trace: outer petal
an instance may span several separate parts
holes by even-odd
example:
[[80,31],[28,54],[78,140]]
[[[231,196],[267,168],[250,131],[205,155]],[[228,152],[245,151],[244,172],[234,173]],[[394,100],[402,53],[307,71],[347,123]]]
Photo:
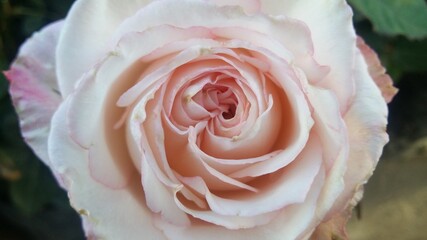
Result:
[[393,82],[389,75],[385,73],[386,71],[384,67],[382,66],[377,54],[367,45],[365,43],[362,38],[358,37],[357,41],[357,45],[364,57],[366,62],[368,65],[368,69],[371,76],[381,91],[382,95],[387,103],[391,102],[392,98],[395,96],[398,91],[398,89],[393,86]]
[[311,240],[335,240],[333,239],[341,240],[348,239],[347,232],[346,234],[345,224],[348,218],[351,214],[352,209],[348,208],[345,212],[336,216],[327,222],[319,225],[316,230],[310,237]]
[[61,97],[57,90],[57,84],[55,72],[55,50],[57,45],[58,37],[63,25],[63,20],[46,26],[41,32],[35,34],[28,40],[24,44],[21,48],[17,58],[12,65],[10,70],[4,73],[10,82],[10,93],[17,112],[19,116],[22,134],[26,141],[34,151],[45,163],[49,165],[47,150],[47,139],[50,129],[50,121],[53,114],[61,101]]
[[232,6],[234,5],[241,6],[245,11],[246,12],[250,14],[252,13],[256,13],[260,11],[260,1],[258,0],[208,0],[206,1],[212,2],[218,5],[219,6]]
[[71,205],[84,217],[86,230],[90,230],[88,237],[96,237],[96,239],[147,239],[158,240],[165,239],[161,232],[152,225],[151,212],[146,206],[138,174],[133,174],[131,183],[124,188],[118,189],[109,188],[93,179],[89,170],[88,151],[77,145],[69,136],[66,125],[66,113],[68,110],[70,101],[66,100],[59,108],[52,120],[52,128],[49,137],[49,156],[52,161],[52,168],[62,179],[69,193]]
[[282,15],[300,20],[306,24],[311,32],[315,51],[314,56],[318,63],[325,65],[330,67],[330,72],[322,82],[318,83],[323,87],[334,90],[341,104],[341,112],[345,113],[351,103],[354,93],[354,82],[352,75],[354,64],[353,58],[356,48],[355,44],[356,38],[352,21],[352,16],[351,9],[344,0],[319,0],[315,1],[309,0],[285,0],[281,1],[273,0],[261,0],[262,12],[278,16]]
[[124,3],[120,0],[97,1],[89,0],[78,0],[73,6],[68,14],[58,46],[57,56],[58,62],[58,68],[57,72],[59,81],[59,87],[63,96],[67,96],[72,90],[76,82],[85,71],[92,66],[103,56],[106,46],[111,35],[123,20],[132,15],[151,1],[149,0],[129,0]]
[[150,27],[167,24],[180,27],[201,26],[209,27],[244,26],[256,31],[266,32],[283,42],[288,47],[297,53],[312,51],[308,43],[308,32],[300,22],[287,19],[280,19],[276,21],[261,15],[254,15],[250,17],[243,13],[240,7],[229,7],[219,8],[202,1],[154,1],[150,4],[142,0],[136,0],[123,4],[117,0],[111,1],[107,3],[81,0],[74,5],[67,19],[59,42],[57,55],[58,61],[58,76],[61,93],[66,96],[71,92],[77,80],[89,66],[94,65],[102,56],[103,52],[110,47],[116,45],[118,40],[126,33],[136,31],[143,31]]
[[379,89],[372,78],[369,74],[367,65],[359,51],[356,56],[356,68],[355,75],[357,92],[354,101],[344,119],[348,128],[350,148],[348,166],[344,178],[345,187],[329,214],[333,218],[319,226],[319,231],[327,231],[334,230],[340,232],[318,233],[318,235],[326,235],[330,236],[334,235],[341,236],[346,234],[342,231],[351,213],[350,209],[352,209],[362,197],[363,186],[372,174],[382,152],[383,147],[388,141],[388,136],[386,132],[387,117],[388,113],[386,104]]
[[200,239],[209,240],[219,239],[224,240],[257,240],[261,239],[278,240],[291,240],[300,239],[300,234],[307,229],[314,228],[313,224],[311,220],[316,217],[315,214],[315,208],[320,192],[321,186],[324,180],[324,169],[321,169],[319,173],[314,180],[313,185],[304,203],[290,205],[279,212],[279,216],[268,224],[266,225],[248,229],[231,230],[217,226],[207,225],[197,225],[186,228],[184,227],[177,227],[162,221],[156,221],[156,226],[162,230],[169,239],[180,240],[196,240]]

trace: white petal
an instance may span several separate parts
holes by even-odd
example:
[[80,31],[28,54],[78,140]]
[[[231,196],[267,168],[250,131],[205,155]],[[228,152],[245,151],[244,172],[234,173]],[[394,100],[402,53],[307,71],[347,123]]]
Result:
[[259,0],[208,0],[206,1],[211,2],[216,4],[219,6],[238,6],[242,7],[245,11],[246,12],[250,14],[252,13],[256,13],[260,11],[260,4]]
[[355,72],[357,92],[356,96],[352,105],[344,119],[347,125],[349,137],[349,157],[347,170],[344,177],[345,188],[333,208],[329,214],[334,214],[343,211],[345,207],[352,207],[360,200],[362,187],[372,174],[382,152],[384,146],[388,141],[388,136],[386,132],[387,118],[388,112],[386,104],[379,89],[368,72],[368,68],[361,54],[358,52],[356,56],[356,72]]
[[156,221],[156,226],[163,231],[166,236],[175,240],[196,240],[200,239],[209,240],[215,240],[219,239],[226,240],[257,240],[261,239],[278,240],[292,240],[299,239],[301,233],[307,231],[314,230],[315,225],[313,219],[316,219],[315,212],[317,199],[318,199],[321,187],[323,183],[325,174],[323,168],[319,173],[314,181],[310,191],[304,203],[292,205],[283,209],[275,219],[268,224],[254,228],[248,229],[231,230],[216,226],[197,225],[187,228],[177,227],[162,221]]
[[314,46],[314,57],[320,65],[330,66],[330,72],[320,85],[326,88],[334,90],[341,104],[340,109],[343,114],[347,111],[355,92],[355,80],[353,76],[354,61],[353,57],[356,50],[356,37],[352,21],[352,12],[345,0],[321,0],[317,1],[307,0],[285,0],[281,1],[273,0],[261,0],[262,12],[278,16],[284,16],[294,18],[302,21],[308,26]]
[[320,142],[316,136],[312,136],[304,151],[290,164],[281,170],[277,171],[271,175],[251,182],[251,184],[257,187],[259,191],[255,193],[251,192],[240,192],[236,194],[231,193],[229,194],[223,193],[224,196],[218,195],[213,192],[211,193],[204,182],[196,183],[203,186],[194,189],[205,196],[207,201],[211,209],[216,213],[226,216],[233,216],[256,217],[261,214],[277,211],[293,204],[305,201],[307,195],[312,185],[315,178],[318,174],[322,166],[322,153]]
[[64,27],[58,46],[57,57],[58,61],[57,70],[59,86],[61,92],[64,97],[68,95],[73,90],[76,83],[80,76],[99,61],[104,56],[105,52],[108,48],[107,44],[112,34],[119,25],[127,18],[150,2],[150,0],[136,0],[126,1],[126,5],[120,0],[96,1],[87,0],[78,0],[72,7],[67,16]]
[[66,123],[66,113],[70,102],[66,100],[55,114],[52,120],[52,127],[49,139],[49,156],[52,162],[51,165],[54,172],[61,176],[69,193],[71,205],[84,217],[91,226],[90,231],[99,239],[105,238],[118,239],[141,239],[142,235],[145,239],[159,240],[166,239],[160,231],[152,225],[151,212],[145,205],[144,197],[140,182],[138,178],[133,178],[130,185],[121,189],[113,189],[101,184],[92,178],[89,170],[88,151],[75,144],[68,134]]
[[62,100],[61,96],[58,91],[57,79],[55,72],[56,68],[55,57],[55,52],[59,35],[63,25],[63,21],[59,21],[47,26],[39,32],[34,34],[31,38],[24,43],[20,50],[17,58],[13,63],[10,70],[5,73],[10,82],[10,92],[14,105],[19,116],[22,134],[25,140],[44,163],[49,165],[49,161],[47,151],[47,140],[50,129],[50,121],[55,111],[58,107]]
[[[93,138],[98,130],[100,118],[103,117],[102,112],[104,108],[115,108],[117,100],[122,99],[127,100],[126,104],[131,104],[135,99],[144,94],[142,91],[147,89],[146,81],[140,82],[128,90],[131,84],[137,81],[142,71],[147,68],[147,64],[137,60],[150,53],[159,47],[171,41],[189,37],[185,35],[187,32],[165,26],[140,33],[131,33],[123,37],[115,49],[105,56],[106,57],[81,78],[77,87],[77,91],[73,92],[71,105],[68,122],[72,131],[72,138],[79,144],[85,147],[89,147]],[[192,59],[202,54],[202,49],[196,47],[184,53],[180,60],[172,61],[169,65],[165,66],[170,71],[187,59]],[[167,73],[157,71],[149,82],[149,86],[159,84],[160,78]],[[116,95],[127,90],[126,95],[132,95],[132,98],[124,96]],[[140,42],[145,42],[144,47],[141,46]],[[108,104],[104,102],[114,100]],[[170,37],[165,38],[165,34]],[[116,96],[116,100],[112,99]]]

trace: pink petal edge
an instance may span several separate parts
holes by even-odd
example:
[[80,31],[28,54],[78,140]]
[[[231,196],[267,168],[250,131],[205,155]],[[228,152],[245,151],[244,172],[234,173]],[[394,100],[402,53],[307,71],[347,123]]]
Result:
[[398,90],[397,88],[393,86],[393,82],[390,76],[386,73],[386,69],[382,65],[378,56],[365,42],[361,37],[357,37],[357,45],[363,56],[368,66],[369,73],[380,90],[384,99],[388,103],[390,103],[395,95],[397,94]]
[[10,83],[10,87],[9,91],[16,110],[19,116],[22,135],[26,141],[37,155],[45,164],[49,165],[47,150],[47,140],[50,130],[50,121],[54,113],[58,107],[62,99],[57,90],[57,81],[55,72],[56,68],[55,59],[55,52],[58,39],[63,25],[63,21],[58,21],[48,25],[39,32],[35,33],[32,37],[25,42],[20,49],[18,56],[12,64],[10,70],[3,72]]

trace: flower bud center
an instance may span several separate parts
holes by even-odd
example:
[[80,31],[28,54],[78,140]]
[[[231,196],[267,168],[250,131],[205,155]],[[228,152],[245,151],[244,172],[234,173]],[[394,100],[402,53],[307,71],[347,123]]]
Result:
[[211,84],[207,84],[191,99],[204,108],[209,112],[214,113],[215,117],[220,115],[226,120],[234,118],[236,111],[238,101],[233,91],[228,87],[219,85]]

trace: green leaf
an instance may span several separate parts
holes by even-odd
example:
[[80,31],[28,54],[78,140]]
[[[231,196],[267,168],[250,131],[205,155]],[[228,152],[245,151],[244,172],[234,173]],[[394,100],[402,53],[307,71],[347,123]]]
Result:
[[386,68],[388,73],[397,84],[400,78],[406,74],[415,73],[427,73],[427,39],[421,40],[409,40],[406,38],[401,36],[397,37],[390,37],[373,33],[371,25],[368,22],[365,21],[355,24],[357,34],[363,38],[367,44],[377,52],[380,57],[382,65]]
[[349,0],[352,5],[369,19],[370,19],[374,26],[375,30],[381,33],[389,35],[403,35],[411,39],[421,39],[427,37],[427,3],[423,0]]

